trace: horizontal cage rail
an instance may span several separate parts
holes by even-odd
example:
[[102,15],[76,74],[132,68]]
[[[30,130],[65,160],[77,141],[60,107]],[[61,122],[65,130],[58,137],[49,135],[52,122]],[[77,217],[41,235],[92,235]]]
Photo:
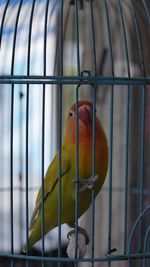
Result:
[[10,76],[4,75],[6,76],[0,76],[0,84],[61,84],[80,84],[87,85],[85,84],[106,85],[149,85],[150,83],[150,77],[144,77],[146,78],[140,77],[134,78],[114,77],[106,77],[98,76],[94,77],[94,76],[89,77],[77,76],[44,76],[40,75],[34,76],[35,75],[26,76],[8,75]]
[[150,253],[140,253],[121,255],[116,255],[107,257],[95,258],[85,258],[75,259],[63,257],[56,257],[36,256],[25,255],[6,253],[1,253],[0,256],[5,257],[16,259],[26,260],[41,261],[61,262],[70,262],[74,263],[79,262],[105,262],[112,261],[112,262],[117,260],[118,261],[125,261],[130,259],[134,260],[141,259],[145,258],[146,259],[150,258]]

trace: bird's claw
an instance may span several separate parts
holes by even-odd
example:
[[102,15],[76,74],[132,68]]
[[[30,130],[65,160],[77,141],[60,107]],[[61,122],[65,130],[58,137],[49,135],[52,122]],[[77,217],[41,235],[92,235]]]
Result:
[[[77,232],[83,235],[84,235],[86,242],[86,246],[89,242],[89,236],[87,232],[84,228],[78,226],[77,228]],[[68,232],[67,237],[70,241],[72,234],[75,234],[76,232],[75,227],[74,229]]]
[[[88,179],[82,179],[78,180],[78,182],[81,186],[81,188],[79,190],[80,193],[85,192],[88,188],[88,190],[92,190],[97,182],[99,178],[98,175],[94,175],[96,176],[93,176]],[[76,182],[76,180],[73,180],[73,182]]]
[[75,229],[71,230],[67,235],[69,242],[67,249],[67,253],[70,258],[83,258],[85,255],[87,250],[86,247],[89,242],[89,238],[88,234],[84,228],[78,227],[77,230],[77,244],[76,241],[76,233]]

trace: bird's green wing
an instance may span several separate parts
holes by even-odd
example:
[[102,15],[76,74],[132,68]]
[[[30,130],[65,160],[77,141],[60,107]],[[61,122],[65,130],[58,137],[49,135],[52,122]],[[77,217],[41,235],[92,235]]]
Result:
[[[53,160],[49,166],[45,176],[44,183],[44,201],[45,201],[47,197],[52,191],[58,182],[59,172],[59,155],[58,151]],[[70,166],[70,160],[68,148],[64,147],[62,147],[61,154],[61,178],[65,175],[68,170],[69,172]],[[30,229],[32,229],[34,224],[36,220],[42,205],[42,186],[41,186],[38,193],[36,200],[36,204],[34,209],[33,212],[30,224]]]

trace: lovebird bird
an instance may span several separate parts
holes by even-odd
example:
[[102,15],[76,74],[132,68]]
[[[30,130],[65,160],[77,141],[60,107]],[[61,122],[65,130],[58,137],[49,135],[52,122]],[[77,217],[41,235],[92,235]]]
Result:
[[[91,102],[87,100],[78,100],[78,149],[79,153],[78,164],[78,218],[89,208],[92,198],[91,192],[93,188],[95,189],[95,198],[104,183],[107,172],[108,164],[108,148],[106,135],[98,118],[97,114],[95,123],[96,127],[95,132],[95,177],[92,177],[92,161],[93,117],[93,106]],[[75,196],[76,184],[75,180],[76,178],[76,104],[75,102],[70,109],[68,114],[64,136],[61,151],[61,224],[67,223],[70,227],[74,227],[75,221],[75,208],[76,198]],[[59,153],[57,152],[53,160],[47,170],[44,181],[44,233],[45,235],[52,229],[58,226],[58,202],[59,182],[58,184],[59,170],[58,166],[59,162]],[[28,241],[29,249],[38,241],[42,238],[42,186],[38,193],[30,224],[30,233]],[[24,254],[26,251],[26,243],[23,248]]]

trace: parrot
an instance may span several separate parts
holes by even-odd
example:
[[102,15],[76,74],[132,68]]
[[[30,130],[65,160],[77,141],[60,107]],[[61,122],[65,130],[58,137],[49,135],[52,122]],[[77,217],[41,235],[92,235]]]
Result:
[[[92,190],[94,189],[96,198],[105,180],[108,167],[108,149],[107,138],[97,115],[96,113],[95,116],[95,177],[92,176],[92,155],[93,133],[93,112],[97,113],[93,109],[93,104],[88,100],[82,99],[73,104],[68,113],[61,150],[61,224],[67,223],[70,227],[74,227],[75,223],[76,187],[76,182],[78,183],[78,218],[89,208],[92,200]],[[58,208],[59,180],[59,152],[57,152],[47,170],[44,180],[44,235],[46,235],[49,231],[58,226]],[[30,250],[33,245],[42,238],[42,185],[38,192],[30,223],[30,232],[28,240],[28,249]],[[76,128],[77,120],[78,122],[78,179],[76,180]],[[26,242],[23,247],[23,252],[26,253],[27,249]],[[76,108],[78,109],[78,120],[76,117],[77,113]]]

